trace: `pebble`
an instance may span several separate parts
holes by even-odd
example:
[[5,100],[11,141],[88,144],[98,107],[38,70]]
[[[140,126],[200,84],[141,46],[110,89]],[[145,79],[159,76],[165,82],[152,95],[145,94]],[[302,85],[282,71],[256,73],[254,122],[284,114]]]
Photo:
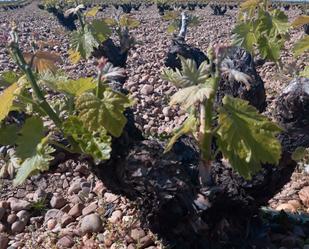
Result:
[[58,248],[69,248],[73,246],[74,244],[74,240],[69,236],[66,236],[62,237],[62,238],[58,240],[57,244]]
[[82,213],[82,209],[83,211],[84,205],[82,203],[78,203],[76,204],[72,207],[68,213],[70,215],[73,217],[75,217],[75,218],[81,215]]
[[9,216],[8,214],[7,221],[9,224],[13,224],[17,219],[18,218],[16,214],[10,214]]
[[30,214],[28,211],[24,210],[20,211],[16,214],[20,221],[25,222],[23,223],[27,224],[29,220],[31,215]]
[[65,227],[72,222],[74,222],[75,218],[68,214],[64,214],[61,218],[61,226],[64,227]]
[[128,249],[136,249],[135,245],[133,244],[129,244],[127,248]]
[[61,211],[67,213],[69,212],[71,208],[69,204],[66,204],[65,206],[61,208]]
[[164,107],[162,111],[162,113],[163,113],[165,117],[170,117],[174,114],[173,113],[170,107]]
[[111,216],[108,220],[110,222],[114,224],[115,223],[119,221],[120,219],[121,221],[122,216],[122,212],[119,210],[117,210],[113,212]]
[[132,238],[133,239],[136,241],[138,241],[146,235],[143,229],[137,228],[136,228],[132,230],[130,235]]
[[69,197],[69,202],[73,204],[83,203],[82,202],[82,201],[80,197],[77,195],[75,194]]
[[0,233],[2,233],[6,231],[6,228],[4,224],[0,222]]
[[150,235],[146,235],[146,236],[140,239],[139,243],[142,248],[148,247],[149,246],[153,244],[154,243],[152,237]]
[[281,205],[277,206],[276,210],[279,211],[283,210],[286,211],[294,213],[297,211],[294,206],[288,203],[283,203],[285,204],[279,204]]
[[89,204],[89,205],[82,210],[82,214],[85,215],[87,215],[96,211],[97,207],[98,207],[96,201]]
[[0,222],[2,220],[6,212],[6,209],[1,207],[0,208]]
[[11,198],[10,201],[10,206],[12,211],[17,212],[23,210],[29,210],[31,207],[31,203],[27,201],[23,200],[20,200],[15,198]]
[[148,79],[149,79],[149,75],[144,75],[140,81],[139,82],[140,84],[144,84],[147,83]]
[[58,222],[54,219],[49,219],[47,222],[47,228],[50,230],[54,229],[57,223]]
[[299,191],[299,197],[304,205],[308,208],[309,208],[309,186],[307,186],[305,187]]
[[18,233],[22,232],[25,228],[26,224],[22,221],[17,221],[13,223],[11,227],[12,232],[14,233]]
[[36,202],[41,201],[45,199],[47,195],[45,191],[42,189],[40,188],[36,190],[33,195],[33,201]]
[[154,87],[151,85],[144,85],[141,89],[141,94],[146,95],[146,96],[152,94],[154,90]]
[[52,208],[59,209],[65,206],[67,203],[66,199],[63,199],[65,198],[59,195],[54,195],[50,201],[50,204]]
[[7,235],[0,233],[0,249],[7,249],[8,243],[9,243],[9,239]]
[[81,230],[83,234],[89,233],[100,232],[102,228],[102,222],[98,214],[90,214],[82,218],[81,223]]
[[105,201],[108,203],[112,203],[116,202],[116,201],[118,198],[118,196],[114,194],[110,193],[105,193],[104,196]]
[[10,203],[6,201],[0,201],[0,207],[5,209],[9,209],[10,207]]
[[74,181],[70,187],[69,186],[68,192],[70,195],[75,194],[76,194],[81,190],[80,181],[75,181],[75,183]]
[[102,196],[105,189],[106,189],[102,181],[97,181],[94,188],[93,187],[93,191],[96,195],[101,196]]

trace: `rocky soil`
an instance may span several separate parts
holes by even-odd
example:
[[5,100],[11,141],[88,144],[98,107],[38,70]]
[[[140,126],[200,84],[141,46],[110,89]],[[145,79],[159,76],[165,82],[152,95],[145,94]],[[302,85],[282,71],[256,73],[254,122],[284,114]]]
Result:
[[[157,236],[150,231],[142,227],[136,204],[122,196],[111,193],[93,173],[92,169],[85,161],[73,159],[54,167],[51,171],[38,176],[34,176],[19,188],[14,188],[10,179],[0,179],[0,249],[9,248],[105,248],[122,249],[146,248],[150,249],[166,248]],[[127,67],[128,79],[124,86],[137,101],[134,107],[136,123],[146,136],[163,139],[186,118],[180,109],[168,107],[169,98],[176,91],[175,87],[160,78],[160,73],[164,65],[164,60],[172,37],[166,33],[167,23],[163,22],[156,9],[153,5],[152,7],[132,14],[141,21],[140,27],[131,32],[140,43],[130,52]],[[0,12],[1,33],[6,31],[6,25],[15,20],[19,28],[24,51],[29,49],[29,39],[33,36],[43,43],[48,42],[52,50],[62,55],[63,63],[59,66],[73,77],[95,75],[95,60],[82,61],[76,65],[71,65],[68,60],[68,35],[51,15],[37,8],[35,3],[20,10]],[[272,113],[274,99],[293,77],[295,73],[294,68],[301,69],[309,62],[306,56],[297,59],[293,58],[290,49],[294,41],[302,36],[304,30],[293,30],[290,41],[286,44],[287,50],[281,54],[285,67],[283,71],[279,71],[274,63],[267,63],[257,68],[265,83],[268,106],[266,114]],[[210,43],[230,42],[231,31],[237,15],[237,10],[229,10],[225,16],[213,16],[211,8],[194,11],[200,18],[202,24],[189,30],[187,42],[205,51]],[[292,213],[302,213],[304,218],[309,212],[309,175],[302,169],[295,172],[290,182],[269,202],[269,207],[275,210],[285,210]],[[272,238],[280,248],[309,248],[309,230],[299,225],[292,225],[285,230],[274,233]],[[17,70],[10,57],[4,44],[0,44],[0,72],[10,69]],[[292,20],[301,12],[294,8],[287,13]],[[99,15],[110,16],[114,10],[108,9]]]

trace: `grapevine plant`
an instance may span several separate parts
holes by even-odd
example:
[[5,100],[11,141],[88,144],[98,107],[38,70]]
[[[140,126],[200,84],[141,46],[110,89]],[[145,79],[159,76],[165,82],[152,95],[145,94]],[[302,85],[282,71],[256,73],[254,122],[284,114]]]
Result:
[[[197,26],[199,24],[199,20],[197,16],[191,15],[189,15],[184,12],[180,12],[179,10],[174,10],[176,11],[170,11],[166,12],[164,16],[163,15],[163,20],[169,22],[169,24],[167,30],[168,33],[173,33],[177,31],[179,31],[179,36],[184,36],[183,34],[187,33],[186,32],[186,30],[183,30],[184,28]],[[185,21],[185,25],[184,23]]]
[[290,26],[288,20],[288,18],[283,11],[276,9],[270,10],[268,4],[268,0],[249,0],[240,5],[239,19],[237,24],[233,31],[234,35],[234,44],[244,48],[253,55],[256,55],[256,48],[263,59],[267,59],[272,61],[279,62],[280,58],[280,52],[284,46]]
[[70,40],[71,48],[69,51],[70,58],[73,63],[77,63],[81,59],[88,59],[103,42],[110,38],[113,32],[118,36],[121,49],[125,52],[129,50],[136,42],[134,38],[130,36],[129,32],[130,30],[139,26],[139,21],[133,18],[128,15],[118,15],[114,18],[108,18],[96,19],[89,21],[88,17],[95,17],[99,11],[99,7],[95,7],[84,13],[82,11],[85,7],[82,5],[78,5],[77,7],[69,9],[65,12],[65,15],[76,14],[78,18],[80,25],[79,29],[73,32]]
[[[284,44],[289,37],[288,32],[292,27],[296,28],[309,23],[309,17],[305,15],[300,16],[291,24],[289,23],[287,15],[282,11],[278,9],[272,9],[270,8],[267,0],[248,0],[240,5],[240,9],[237,26],[232,30],[234,45],[241,46],[253,55],[253,56],[259,53],[263,59],[270,60],[278,63],[278,64],[281,69],[280,53],[284,48]],[[294,44],[293,51],[295,56],[298,56],[309,49],[309,35],[306,35]]]
[[[2,74],[1,84],[8,87],[0,95],[0,145],[16,146],[16,152],[8,162],[3,168],[12,172],[12,167],[17,168],[17,173],[14,181],[14,185],[23,183],[27,177],[35,173],[47,170],[51,161],[54,157],[55,148],[59,147],[72,153],[77,153],[91,156],[96,163],[110,158],[112,137],[120,137],[126,122],[126,118],[122,112],[133,102],[126,96],[111,89],[108,84],[112,79],[126,76],[123,68],[114,67],[103,58],[98,63],[97,79],[91,78],[82,78],[75,80],[70,79],[66,76],[53,71],[55,56],[46,52],[37,51],[33,54],[25,53],[21,50],[16,26],[14,26],[10,34],[9,47],[13,59],[20,69],[20,73],[6,72]],[[10,111],[26,113],[26,120],[17,124],[10,122]],[[50,98],[48,93],[51,89],[58,95],[58,99]],[[59,143],[59,134],[66,138],[64,142]]]
[[[179,104],[181,108],[187,111],[188,116],[184,122],[175,132],[166,147],[165,152],[168,152],[179,138],[184,135],[191,135],[197,142],[201,151],[199,169],[199,180],[202,185],[207,185],[211,184],[212,180],[210,175],[212,162],[220,152],[233,168],[237,170],[239,174],[248,179],[261,169],[261,164],[269,163],[272,164],[278,164],[281,154],[281,145],[276,136],[282,129],[259,113],[253,106],[249,105],[247,101],[227,95],[223,98],[222,105],[218,105],[215,100],[220,80],[223,75],[227,75],[230,79],[233,78],[249,87],[251,79],[250,76],[229,67],[224,59],[229,50],[229,46],[219,46],[215,47],[211,46],[208,51],[208,56],[210,63],[204,62],[197,68],[196,64],[193,60],[181,58],[182,66],[182,70],[163,70],[163,77],[181,89],[171,97],[170,105]],[[216,141],[216,151],[213,151],[213,141]]]

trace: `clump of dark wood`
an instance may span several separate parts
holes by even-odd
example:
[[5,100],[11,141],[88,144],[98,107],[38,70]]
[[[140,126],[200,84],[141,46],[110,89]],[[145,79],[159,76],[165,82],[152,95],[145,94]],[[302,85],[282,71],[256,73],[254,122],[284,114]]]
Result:
[[165,11],[170,11],[174,9],[168,4],[166,3],[157,3],[157,8],[159,12],[160,15],[164,15]]
[[122,8],[123,12],[127,14],[131,13],[132,9],[132,7],[131,3],[124,3],[126,4],[121,4],[120,7]]
[[141,3],[137,4],[132,4],[133,9],[136,11],[138,11],[140,9],[141,5]]
[[249,101],[249,103],[255,107],[261,112],[265,110],[266,104],[266,96],[265,92],[264,83],[261,78],[258,74],[255,67],[254,61],[251,55],[243,49],[239,47],[231,47],[228,51],[226,58],[222,61],[222,66],[230,69],[239,71],[246,74],[246,75],[250,76],[249,86],[232,79],[228,74],[229,73],[225,74],[224,73],[219,85],[219,89],[217,93],[217,102],[220,103],[225,95],[229,95],[243,99]]
[[[246,181],[219,160],[213,163],[212,173],[215,184],[207,189],[201,189],[197,182],[199,153],[193,141],[189,138],[185,138],[177,142],[172,151],[164,156],[163,151],[165,145],[161,142],[148,140],[127,140],[118,144],[115,148],[118,152],[128,145],[129,150],[120,157],[115,155],[114,160],[100,167],[98,174],[103,180],[106,186],[114,191],[125,195],[138,203],[141,210],[144,224],[157,234],[172,248],[188,249],[197,248],[238,248],[245,243],[251,248],[261,242],[258,238],[262,236],[254,231],[261,222],[258,216],[258,208],[263,205],[286,184],[296,165],[285,152],[281,164],[277,166],[265,165],[263,171],[254,177],[252,181]],[[262,247],[256,248],[267,248],[267,244]]]
[[276,110],[276,117],[279,122],[283,124],[285,129],[295,129],[293,128],[308,129],[309,127],[309,78],[297,78],[292,80],[288,86],[284,89],[282,94],[278,97],[277,101]]
[[190,11],[194,11],[197,5],[198,4],[188,3],[188,8]]
[[214,4],[210,5],[211,8],[214,12],[213,11],[214,15],[224,15],[226,13],[227,9],[227,5],[222,5],[224,6],[220,5],[215,5]]
[[288,149],[292,153],[295,148],[301,146],[305,147],[309,146],[309,132],[308,134],[309,126],[309,78],[296,78],[290,82],[290,84],[286,87],[282,93],[276,100],[275,116],[277,120],[285,130],[280,136],[283,142]]
[[52,13],[57,19],[60,24],[68,30],[71,31],[73,31],[77,29],[75,22],[78,18],[78,17],[76,14],[72,13],[70,15],[66,16],[64,14],[62,8],[50,7],[49,6],[46,10],[50,13]]
[[108,59],[114,66],[119,67],[125,67],[128,55],[128,50],[123,50],[121,46],[116,45],[113,40],[109,38],[110,39],[105,40],[102,44],[100,44],[98,48],[95,48],[93,53],[91,54],[96,58],[100,59],[98,58],[104,57]]
[[304,31],[308,36],[309,34],[309,24],[305,24],[304,27]]
[[199,49],[191,46],[186,43],[184,39],[180,37],[177,37],[173,39],[165,60],[165,66],[174,69],[179,68],[177,69],[181,69],[181,62],[178,56],[180,55],[187,59],[191,59],[195,61],[198,66],[203,62],[203,61],[208,60],[205,54]]
[[285,5],[284,8],[284,10],[288,11],[289,10],[291,6],[289,5]]

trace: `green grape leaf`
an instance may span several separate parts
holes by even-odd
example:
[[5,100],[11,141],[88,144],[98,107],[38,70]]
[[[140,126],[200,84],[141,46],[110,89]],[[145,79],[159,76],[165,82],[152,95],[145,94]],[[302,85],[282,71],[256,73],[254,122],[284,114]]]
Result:
[[259,0],[248,0],[240,4],[240,7],[242,11],[247,11],[253,9],[254,9],[263,1]]
[[100,132],[91,132],[85,127],[83,123],[78,117],[74,116],[70,116],[70,117],[66,119],[63,125],[65,134],[70,136],[77,142],[84,153],[92,156],[96,161],[107,160],[110,158],[110,154],[112,150],[111,145],[111,136],[107,135],[105,130],[101,128]]
[[11,71],[9,71],[1,73],[0,78],[0,86],[5,87],[7,87],[16,82],[17,82],[20,77],[21,76],[16,73]]
[[299,76],[300,75],[302,77],[304,77],[309,78],[309,66],[306,66],[304,70],[300,72]]
[[100,8],[96,6],[97,7],[94,7],[88,11],[86,12],[85,16],[90,17],[95,17],[98,12],[100,9]]
[[233,34],[233,43],[234,45],[242,47],[247,50],[247,51],[252,53],[253,52],[254,44],[256,44],[257,40],[255,32],[252,25],[249,23],[243,23],[239,24],[234,28],[232,32]]
[[72,64],[76,64],[81,60],[81,56],[79,52],[80,51],[75,51],[72,49],[70,49],[68,50],[69,58]]
[[19,87],[17,83],[14,83],[11,85],[3,91],[0,95],[0,123],[8,114],[13,104],[13,102],[15,98],[15,94],[19,94],[21,87]]
[[103,42],[111,36],[112,32],[108,25],[103,21],[105,20],[94,20],[91,24],[90,28],[91,28],[93,35],[96,39],[97,41],[102,42]]
[[37,151],[37,146],[41,141],[44,136],[44,132],[43,121],[38,117],[31,117],[26,120],[26,121],[23,127],[21,128],[20,133],[16,142],[17,146],[16,152],[17,156],[24,160],[29,157],[31,157],[35,155]]
[[180,104],[184,109],[188,109],[188,108],[193,106],[198,103],[203,103],[205,100],[210,98],[210,96],[214,94],[214,89],[212,83],[211,85],[211,80],[208,80],[209,84],[201,84],[188,87],[182,89],[177,92],[172,96],[170,101],[170,105]]
[[117,21],[113,18],[105,18],[103,19],[102,19],[107,25],[113,27],[117,25]]
[[178,129],[176,129],[173,136],[168,142],[165,148],[164,153],[166,153],[171,150],[173,146],[177,141],[180,137],[186,134],[192,134],[192,133],[197,131],[197,127],[198,121],[195,115],[191,114]]
[[57,82],[57,87],[58,91],[63,92],[70,95],[77,96],[78,96],[87,91],[94,89],[96,87],[95,80],[91,77],[87,77],[89,78],[80,78],[76,80],[61,81]]
[[296,28],[300,27],[306,24],[309,24],[309,16],[307,15],[302,15],[298,17],[293,21],[292,25],[295,29]]
[[224,157],[228,159],[232,167],[238,171],[240,175],[248,179],[261,169],[261,164],[264,163],[277,164],[281,156],[281,145],[276,136],[282,130],[276,125],[260,114],[258,112],[255,108],[249,105],[247,101],[235,98],[226,95],[223,100],[223,105],[219,112],[219,120],[218,118],[219,127],[217,134],[219,150],[221,151]]
[[33,156],[25,159],[18,170],[15,178],[13,182],[14,186],[20,185],[21,184],[30,176],[36,174],[36,173],[45,171],[49,169],[50,161],[54,159],[54,157],[50,155],[55,151],[52,147],[46,144],[47,140],[48,139],[42,139],[42,141],[38,144],[36,152]]
[[172,23],[168,25],[167,32],[171,34],[172,33],[176,32],[179,27],[179,24],[176,22],[172,22]]
[[258,40],[258,47],[261,55],[264,59],[268,59],[274,61],[278,61],[280,58],[280,50],[281,46],[279,42],[278,44],[278,41],[272,41],[268,39],[264,36],[261,36]]
[[17,140],[18,136],[19,127],[15,124],[11,124],[13,125],[3,125],[0,129],[0,145],[15,145]]
[[99,99],[92,93],[84,93],[76,99],[76,108],[79,113],[79,117],[84,123],[87,128],[92,131],[97,131],[103,127],[110,133],[115,137],[119,137],[122,132],[127,120],[123,113],[125,109],[131,105],[129,98],[122,94],[114,91],[108,88],[104,92],[103,99]]
[[271,34],[275,37],[279,35],[283,35],[287,33],[290,27],[290,25],[288,21],[288,18],[283,11],[276,9],[272,11],[271,12],[271,19],[272,23]]
[[305,52],[309,50],[309,35],[306,35],[305,37],[301,39],[297,42],[295,44],[293,49],[294,55],[294,56],[298,56]]
[[80,55],[83,59],[88,59],[91,55],[91,54],[94,50],[94,48],[98,48],[99,44],[96,38],[95,38],[88,25],[86,25],[83,29],[73,32],[71,38],[71,47],[74,51],[78,51]]
[[195,61],[194,61],[190,59],[186,59],[180,56],[179,57],[181,60],[182,67],[182,71],[179,71],[177,68],[176,71],[170,70],[165,70],[163,71],[162,78],[169,81],[175,85],[182,88],[194,85],[202,84],[206,82],[206,81],[209,77],[208,65],[206,61],[202,63],[198,69],[197,68]]
[[131,17],[128,15],[122,15],[119,20],[119,24],[121,27],[132,28],[137,28],[140,24],[140,22],[136,19],[132,17]]
[[306,148],[302,147],[297,147],[295,151],[293,152],[292,157],[293,160],[298,161],[302,160],[305,156],[307,152]]
[[162,20],[169,21],[173,21],[177,19],[179,19],[179,17],[181,13],[178,11],[169,11],[165,12],[162,18],[164,19]]

